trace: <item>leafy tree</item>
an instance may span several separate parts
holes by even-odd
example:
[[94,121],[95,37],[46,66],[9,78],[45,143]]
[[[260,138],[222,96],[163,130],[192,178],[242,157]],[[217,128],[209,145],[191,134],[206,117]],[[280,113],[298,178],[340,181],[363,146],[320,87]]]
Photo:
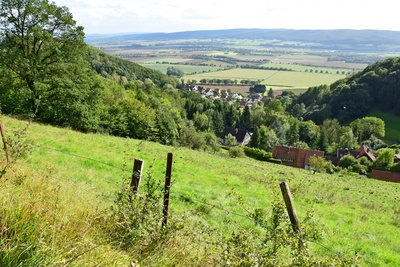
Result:
[[0,61],[3,66],[12,72],[13,76],[21,80],[26,86],[29,94],[26,96],[28,112],[35,112],[40,99],[52,95],[56,95],[58,88],[43,83],[55,77],[59,76],[65,71],[65,67],[77,61],[77,59],[82,58],[87,50],[84,40],[84,36],[83,27],[77,25],[67,7],[58,7],[54,3],[50,3],[46,0],[5,0],[0,2]]
[[339,141],[339,147],[344,148],[353,148],[357,146],[358,146],[357,140],[354,136],[352,129],[349,127],[342,127],[340,140]]
[[236,137],[229,133],[226,137],[225,135],[225,144],[228,146],[235,146],[237,144],[237,140]]
[[257,93],[264,94],[266,91],[266,86],[264,85],[257,84],[252,87],[250,87],[249,91],[253,93]]
[[312,148],[317,139],[319,134],[319,128],[314,122],[309,120],[310,121],[300,122],[299,129],[299,140],[306,143]]
[[313,170],[315,174],[315,171],[320,172],[325,172],[325,170],[327,163],[323,157],[319,157],[311,156],[310,159],[309,165],[312,171]]
[[172,76],[177,77],[179,78],[184,76],[184,72],[181,70],[177,68],[172,66],[167,68],[167,73],[166,71],[167,76]]
[[261,126],[260,129],[260,148],[265,150],[266,151],[271,152],[274,146],[274,145],[279,144],[279,139],[277,136],[277,135],[273,129],[268,129],[267,127],[263,126]]
[[354,120],[354,121],[350,123],[350,126],[357,137],[359,142],[366,140],[367,140],[373,135],[379,138],[383,138],[385,135],[385,124],[383,120],[379,118],[373,117],[365,117],[363,118]]
[[380,149],[377,157],[375,162],[374,162],[372,167],[375,169],[380,170],[390,170],[394,162],[394,157],[395,153],[393,149],[387,148],[382,148],[384,149]]
[[350,154],[343,156],[339,161],[338,166],[343,168],[347,168],[351,170],[352,170],[352,168],[357,162],[357,160],[351,155]]
[[194,126],[195,126],[197,130],[202,131],[208,131],[209,127],[209,120],[206,114],[202,114],[198,112],[197,111],[194,115],[193,122],[194,120]]

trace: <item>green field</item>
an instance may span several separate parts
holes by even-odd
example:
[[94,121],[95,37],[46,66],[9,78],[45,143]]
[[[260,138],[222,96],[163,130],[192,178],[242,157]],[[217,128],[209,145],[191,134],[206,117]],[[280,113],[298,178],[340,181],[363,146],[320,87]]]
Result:
[[[259,208],[266,217],[271,215],[272,190],[277,190],[279,181],[288,181],[300,220],[303,224],[308,211],[314,210],[313,225],[320,234],[317,240],[308,244],[310,253],[322,258],[339,255],[352,259],[360,266],[400,266],[400,241],[398,237],[400,216],[400,184],[388,183],[341,173],[333,175],[321,174],[245,158],[230,159],[226,153],[209,154],[184,148],[164,146],[151,142],[119,138],[96,134],[83,134],[66,129],[33,124],[27,127],[28,148],[14,133],[13,143],[16,151],[27,152],[0,180],[1,222],[15,231],[18,243],[24,247],[8,245],[4,253],[0,251],[0,260],[27,247],[32,249],[24,253],[26,259],[33,255],[39,259],[46,257],[51,260],[42,266],[65,262],[69,266],[127,266],[133,258],[139,260],[140,266],[215,266],[215,260],[220,259],[222,238],[242,229],[256,229],[254,223],[245,216],[246,212],[238,203],[232,193],[238,194],[250,211]],[[108,227],[105,209],[113,203],[114,193],[120,188],[122,177],[129,179],[134,157],[145,160],[144,173],[151,173],[153,179],[163,181],[165,174],[166,155],[170,152],[174,154],[170,208],[170,223],[180,225],[175,235],[166,241],[158,240],[155,247],[143,247],[145,243],[134,243],[132,249],[125,251],[108,243],[105,231]],[[26,123],[2,116],[8,139],[14,131],[21,132],[26,127]],[[0,162],[4,166],[4,155]],[[10,244],[16,240],[9,239]]]
[[191,75],[187,75],[183,78],[186,80],[188,79],[200,81],[202,79],[230,79],[239,81],[248,79],[258,81],[256,80],[261,80],[261,84],[263,84],[274,89],[305,89],[312,86],[316,86],[324,84],[330,84],[345,77],[345,75],[337,74],[315,73],[306,72],[286,71],[267,70],[251,69],[232,69],[223,71],[204,73]]

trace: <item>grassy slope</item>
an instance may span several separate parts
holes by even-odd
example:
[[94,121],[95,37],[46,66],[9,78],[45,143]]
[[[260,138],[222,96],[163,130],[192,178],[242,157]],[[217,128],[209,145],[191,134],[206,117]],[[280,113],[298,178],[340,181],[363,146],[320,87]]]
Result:
[[369,116],[372,116],[380,118],[385,122],[385,141],[390,144],[395,143],[393,144],[400,143],[400,116],[396,116],[395,114],[388,112],[382,112],[377,109],[375,109],[370,112]]
[[[52,183],[60,183],[74,201],[82,198],[86,201],[82,208],[90,209],[90,204],[104,206],[110,205],[112,191],[117,191],[122,176],[129,177],[129,171],[124,172],[120,168],[130,170],[135,157],[145,159],[145,174],[151,168],[152,176],[161,180],[164,176],[166,156],[169,151],[174,153],[171,196],[171,214],[178,215],[191,212],[196,219],[217,227],[228,235],[236,225],[228,222],[235,221],[246,227],[253,227],[251,222],[239,216],[229,214],[204,202],[223,208],[236,214],[245,214],[227,194],[232,190],[238,193],[249,206],[263,208],[268,215],[271,205],[271,186],[278,188],[277,181],[284,180],[288,181],[295,199],[295,204],[301,220],[310,209],[315,209],[315,217],[323,232],[323,237],[318,244],[311,243],[312,250],[322,255],[329,255],[335,251],[344,253],[351,256],[357,253],[361,266],[400,266],[400,241],[397,237],[400,226],[400,185],[342,175],[312,174],[308,171],[260,162],[249,159],[232,159],[223,154],[214,155],[186,149],[163,146],[154,143],[92,134],[83,134],[64,129],[34,124],[28,127],[29,137],[34,145],[30,154],[20,161],[21,165],[36,171],[44,177],[51,178]],[[15,129],[21,129],[27,124],[4,116],[2,120],[8,133]],[[124,259],[127,255],[110,250],[115,259]],[[86,157],[110,164],[116,168],[83,158]],[[99,254],[107,249],[101,245]],[[8,201],[7,196],[3,195],[3,201]],[[62,204],[56,203],[49,201],[49,205]],[[143,262],[142,266],[152,266]],[[82,157],[75,157],[70,154],[76,154]],[[65,188],[72,185],[73,190]]]

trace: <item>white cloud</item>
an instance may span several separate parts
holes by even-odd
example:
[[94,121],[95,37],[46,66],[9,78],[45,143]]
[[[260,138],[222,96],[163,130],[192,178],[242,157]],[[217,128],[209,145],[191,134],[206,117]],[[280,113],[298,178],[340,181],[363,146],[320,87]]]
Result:
[[230,0],[206,0],[198,1],[176,0],[152,0],[148,1],[138,0],[54,0],[59,5],[68,6],[79,24],[85,27],[86,33],[133,32],[170,32],[188,30],[243,28],[282,28],[305,29],[334,29],[340,28],[400,30],[400,25],[395,22],[397,8],[400,4],[387,0],[382,0],[373,3],[362,0],[337,0],[333,1],[311,0],[306,1],[290,0],[262,0],[250,0],[238,2]]

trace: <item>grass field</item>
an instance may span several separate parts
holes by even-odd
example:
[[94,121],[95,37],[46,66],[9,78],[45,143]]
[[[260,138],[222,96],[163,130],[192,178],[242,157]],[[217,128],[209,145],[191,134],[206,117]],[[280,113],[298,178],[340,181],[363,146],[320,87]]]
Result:
[[[362,178],[344,173],[332,175],[313,173],[308,171],[261,162],[246,158],[229,158],[225,153],[209,154],[184,148],[163,146],[155,143],[93,134],[82,134],[66,129],[33,124],[26,130],[31,149],[0,182],[0,198],[4,212],[9,211],[7,215],[1,211],[0,215],[4,222],[15,212],[7,208],[11,205],[36,205],[27,216],[47,219],[32,222],[37,223],[48,220],[49,227],[42,229],[41,239],[33,244],[44,254],[49,253],[60,262],[74,255],[72,266],[93,266],[100,263],[106,266],[126,266],[132,258],[139,259],[141,266],[201,266],[200,251],[209,245],[200,232],[193,243],[182,243],[184,239],[157,251],[160,255],[142,256],[134,251],[126,252],[107,246],[101,237],[101,229],[95,228],[100,218],[98,213],[113,202],[113,193],[120,187],[122,176],[129,179],[134,157],[145,160],[144,173],[150,173],[154,179],[163,181],[167,153],[172,152],[174,156],[170,208],[171,222],[186,215],[185,224],[195,221],[215,228],[213,235],[228,235],[235,230],[254,227],[253,222],[243,217],[246,213],[231,196],[230,192],[235,191],[250,209],[261,208],[267,217],[271,213],[272,189],[277,188],[280,181],[286,180],[291,188],[300,221],[304,220],[308,211],[314,210],[314,222],[321,234],[319,241],[310,243],[310,252],[325,257],[340,253],[345,257],[355,257],[359,266],[400,266],[400,241],[398,237],[400,216],[400,185]],[[27,123],[5,117],[1,117],[8,136],[15,130],[21,131]],[[46,195],[35,182],[43,179],[47,182],[41,186],[50,186]],[[77,233],[68,239],[67,230]],[[59,227],[53,231],[55,223]],[[23,217],[17,217],[21,220],[28,220]],[[2,156],[0,163],[5,164]],[[23,198],[24,194],[32,199]],[[187,245],[186,250],[180,243]]]

